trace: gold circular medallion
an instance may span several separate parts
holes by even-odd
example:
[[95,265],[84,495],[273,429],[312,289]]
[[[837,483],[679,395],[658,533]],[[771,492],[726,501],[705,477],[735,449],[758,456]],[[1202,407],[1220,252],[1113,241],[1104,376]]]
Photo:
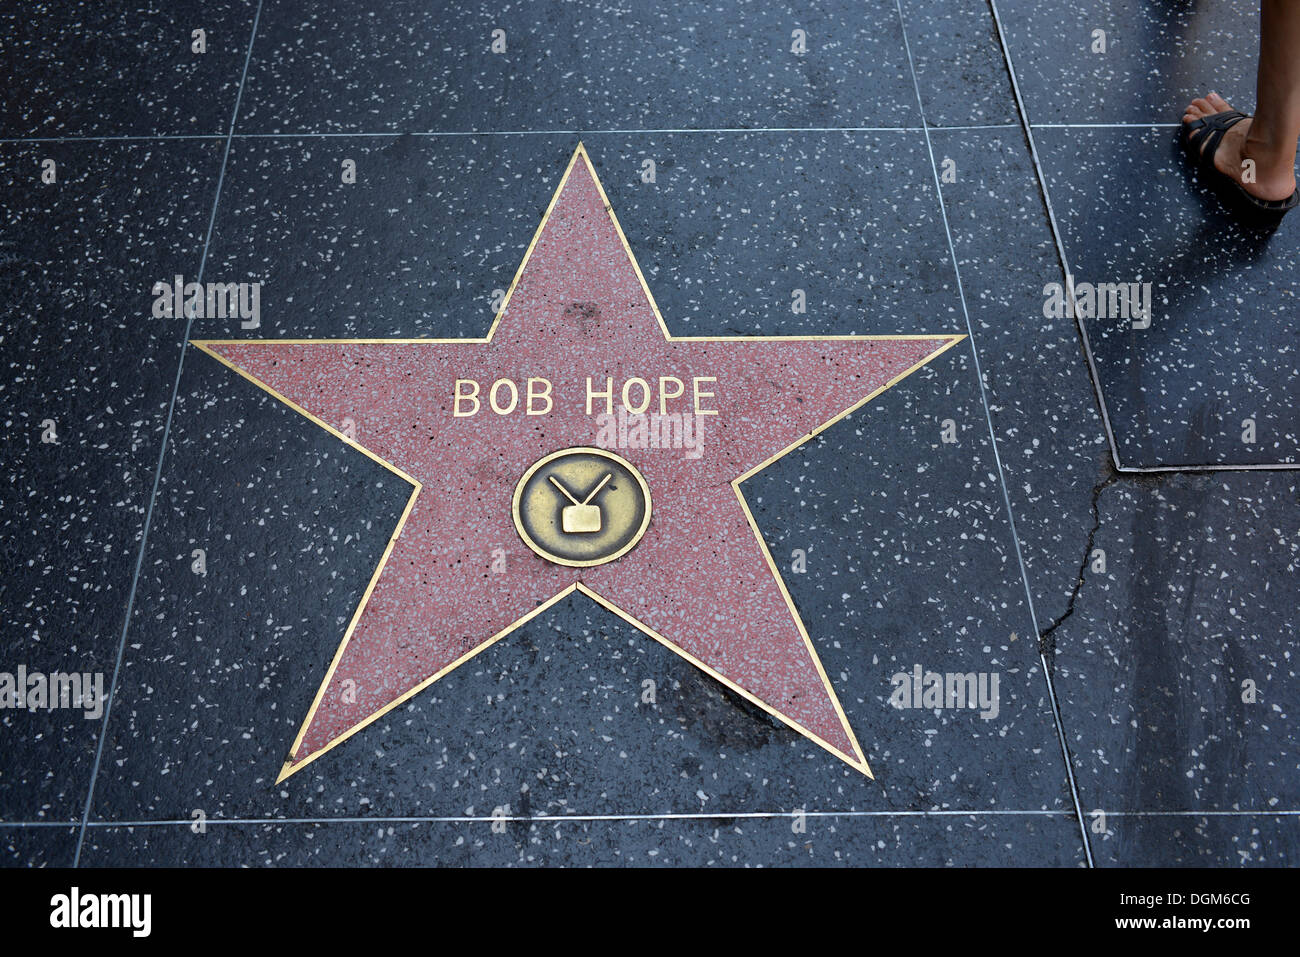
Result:
[[517,532],[532,551],[551,562],[574,567],[596,566],[615,560],[630,551],[642,537],[650,521],[651,503],[649,488],[640,472],[622,457],[600,448],[576,447],[553,452],[532,465],[520,479],[513,496],[512,513]]

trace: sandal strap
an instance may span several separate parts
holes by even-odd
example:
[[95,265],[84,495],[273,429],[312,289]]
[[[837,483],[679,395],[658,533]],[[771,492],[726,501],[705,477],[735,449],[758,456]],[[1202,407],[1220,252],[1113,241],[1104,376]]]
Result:
[[1226,134],[1226,129],[1219,127],[1207,127],[1193,132],[1189,137],[1197,162],[1202,165],[1208,164],[1212,165],[1214,156],[1222,140]]
[[1250,117],[1236,110],[1230,110],[1199,118],[1183,126],[1188,143],[1194,153],[1197,164],[1203,166],[1213,166],[1213,158],[1226,132],[1238,123]]
[[1240,121],[1250,117],[1236,110],[1229,110],[1207,116],[1201,117],[1184,125],[1190,131],[1205,127],[1212,128],[1221,128],[1225,131]]

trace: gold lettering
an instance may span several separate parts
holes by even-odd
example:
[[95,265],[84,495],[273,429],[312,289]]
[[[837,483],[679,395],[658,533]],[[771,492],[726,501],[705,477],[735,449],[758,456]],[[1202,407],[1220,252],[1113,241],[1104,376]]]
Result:
[[[553,401],[551,397],[552,389],[552,384],[548,379],[539,377],[532,377],[527,380],[527,415],[542,415],[550,413],[553,407]],[[546,402],[545,410],[533,410],[534,399],[540,399]],[[535,385],[544,384],[544,391],[535,391]]]
[[[454,397],[454,408],[453,413],[454,417],[471,417],[479,411],[480,403],[478,399],[479,386],[476,380],[457,379],[455,384]],[[467,400],[472,403],[472,409],[467,412],[461,412],[461,406],[462,400]],[[472,392],[462,394],[461,387],[464,383],[472,386]]]
[[605,398],[607,406],[606,410],[607,414],[613,414],[613,390],[612,377],[607,377],[606,381],[607,387],[605,392],[593,392],[591,377],[587,377],[587,388],[586,411],[588,415],[592,415],[592,402],[593,398],[601,397]]
[[[659,379],[660,401],[659,403],[661,415],[667,415],[667,400],[674,399],[682,396],[684,392],[684,383],[681,379],[671,376],[661,376]],[[676,391],[670,394],[667,390],[667,384],[671,382],[676,384]]]
[[[625,409],[631,414],[638,415],[642,413],[649,407],[651,400],[651,390],[647,381],[639,377],[634,377],[625,381],[622,392],[622,402]],[[638,408],[633,408],[630,399],[630,389],[635,384],[639,384],[643,392],[643,401]]]
[[[501,415],[508,414],[513,411],[518,402],[518,390],[511,379],[499,379],[494,382],[490,392],[490,403],[494,412]],[[508,386],[511,397],[510,404],[503,409],[498,403],[498,391],[502,385]]]
[[716,409],[710,410],[701,408],[701,398],[715,397],[715,393],[702,391],[700,387],[702,383],[717,381],[716,377],[707,376],[709,377],[694,377],[693,382],[694,404],[694,412],[698,415],[715,415],[719,413]]

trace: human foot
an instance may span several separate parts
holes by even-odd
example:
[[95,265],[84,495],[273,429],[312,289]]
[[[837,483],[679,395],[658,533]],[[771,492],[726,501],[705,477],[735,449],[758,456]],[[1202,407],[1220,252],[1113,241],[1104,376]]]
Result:
[[[1294,169],[1295,155],[1279,155],[1251,139],[1252,118],[1248,117],[1239,121],[1226,131],[1213,156],[1214,168],[1240,185],[1249,195],[1259,199],[1273,201],[1287,200],[1297,189]],[[1182,120],[1185,124],[1233,109],[1225,99],[1213,92],[1204,97],[1193,100],[1185,110]],[[1201,140],[1200,148],[1205,149],[1205,141]]]

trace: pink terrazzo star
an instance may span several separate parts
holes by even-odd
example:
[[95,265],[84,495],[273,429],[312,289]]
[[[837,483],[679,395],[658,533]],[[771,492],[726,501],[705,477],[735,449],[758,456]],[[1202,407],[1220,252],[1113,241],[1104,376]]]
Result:
[[[745,503],[738,483],[961,340],[959,336],[899,337],[680,338],[669,336],[583,148],[579,145],[487,340],[206,341],[196,345],[410,481],[414,489],[402,521],[364,596],[279,776],[284,779],[575,589],[585,593],[865,774],[869,767]],[[634,377],[649,385],[650,411],[695,415],[702,439],[698,456],[681,448],[613,448],[643,474],[654,503],[649,527],[635,548],[610,563],[586,568],[554,564],[524,547],[511,518],[515,485],[534,462],[560,449],[597,445],[606,399],[588,400],[589,378],[599,393],[612,379],[614,411],[623,403],[622,384]],[[478,383],[478,407],[455,400],[458,379]],[[635,411],[646,391],[634,384],[628,394]],[[528,379],[537,381],[529,416]]]

